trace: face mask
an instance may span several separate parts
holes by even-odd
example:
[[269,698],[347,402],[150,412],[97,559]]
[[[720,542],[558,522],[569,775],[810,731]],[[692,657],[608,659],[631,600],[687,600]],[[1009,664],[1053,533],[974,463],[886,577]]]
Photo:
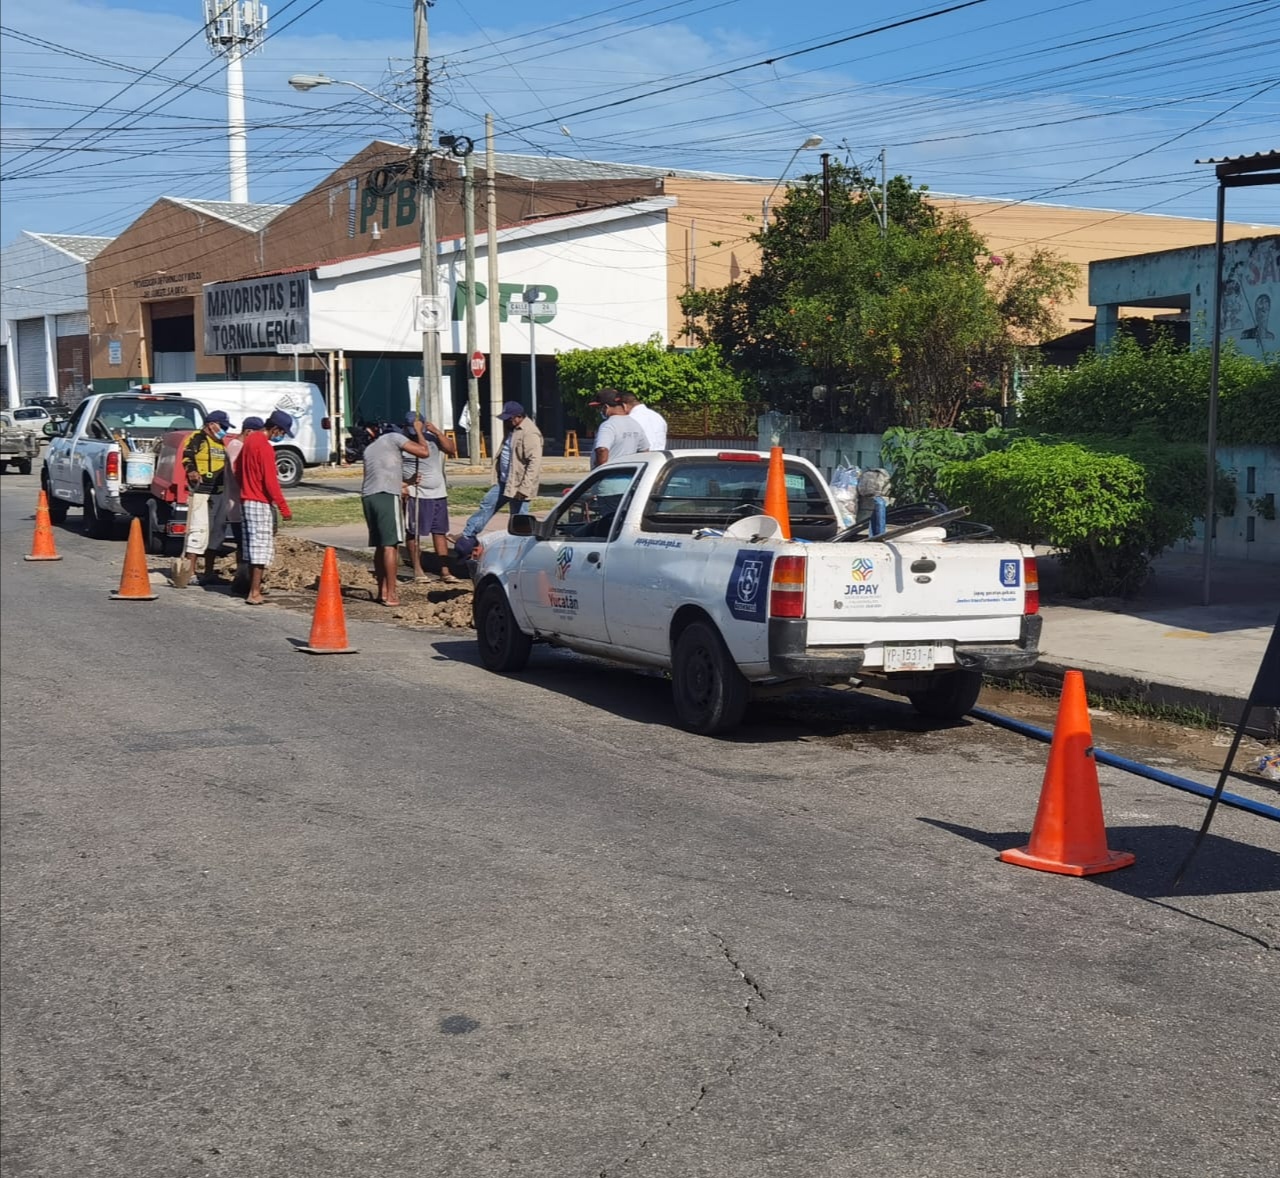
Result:
[[216,431],[213,436],[215,440],[222,440],[226,435],[226,431],[219,427]]

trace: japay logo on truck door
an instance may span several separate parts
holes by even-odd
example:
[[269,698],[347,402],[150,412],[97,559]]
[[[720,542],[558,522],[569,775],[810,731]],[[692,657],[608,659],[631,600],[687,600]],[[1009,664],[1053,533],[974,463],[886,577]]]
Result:
[[734,619],[763,623],[766,618],[767,597],[773,554],[756,550],[742,550],[737,553],[726,591],[726,603]]
[[1018,587],[1021,581],[1021,561],[1016,559],[1005,559],[1000,561],[1000,581],[1001,585],[1009,588]]

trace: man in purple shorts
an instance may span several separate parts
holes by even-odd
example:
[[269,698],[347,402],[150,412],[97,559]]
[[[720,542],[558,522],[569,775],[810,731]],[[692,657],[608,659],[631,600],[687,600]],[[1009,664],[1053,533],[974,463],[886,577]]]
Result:
[[[421,538],[430,536],[435,554],[441,561],[441,581],[452,582],[457,579],[445,563],[448,553],[447,534],[449,530],[447,487],[444,471],[444,458],[456,456],[456,443],[432,423],[425,422],[423,431],[429,452],[428,458],[420,458],[402,451],[405,494],[406,544],[416,583],[425,583],[432,579],[424,570],[421,561]],[[406,419],[405,436],[416,438],[415,423],[418,419],[416,413],[410,412]]]

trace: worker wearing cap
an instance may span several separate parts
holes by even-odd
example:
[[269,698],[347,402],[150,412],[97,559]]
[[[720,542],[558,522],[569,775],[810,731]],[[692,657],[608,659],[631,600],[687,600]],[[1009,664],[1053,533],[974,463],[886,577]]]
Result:
[[214,563],[222,544],[226,528],[225,466],[226,456],[223,440],[227,433],[235,428],[225,411],[213,410],[207,414],[204,425],[186,438],[182,451],[182,463],[188,486],[188,516],[184,550],[188,564],[175,572],[175,583],[180,587],[187,585],[196,572],[197,557],[204,556],[203,581],[215,580]]
[[249,569],[249,582],[246,597],[246,604],[257,605],[264,603],[263,578],[274,557],[275,512],[279,510],[282,520],[292,519],[291,510],[280,487],[274,449],[271,443],[278,438],[294,436],[295,421],[285,410],[275,409],[265,420],[255,417],[246,419],[244,444],[234,471],[240,486],[245,560]]
[[479,533],[501,507],[508,504],[511,515],[528,513],[530,501],[539,491],[544,439],[534,420],[527,416],[521,402],[507,401],[498,417],[504,424],[504,440],[495,459],[495,482],[483,498],[476,512],[467,520],[461,533],[450,537],[459,556],[465,559],[475,556]]
[[649,450],[649,443],[644,430],[639,423],[629,417],[627,407],[622,394],[615,388],[603,388],[589,404],[601,410],[602,419],[594,440],[592,467],[599,466],[606,462]]

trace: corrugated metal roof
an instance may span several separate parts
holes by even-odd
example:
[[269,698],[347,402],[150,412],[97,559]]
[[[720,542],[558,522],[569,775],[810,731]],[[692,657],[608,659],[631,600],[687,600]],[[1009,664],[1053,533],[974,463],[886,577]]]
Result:
[[201,200],[172,197],[164,197],[170,202],[221,220],[238,228],[251,232],[260,231],[289,206],[281,204],[264,204]]
[[[495,152],[495,164],[498,172],[531,180],[600,180],[650,178],[667,178],[710,180],[733,180],[747,182],[767,182],[761,177],[757,177],[644,165],[580,160],[563,157],[544,157]],[[477,162],[483,163],[484,155],[477,153]]]
[[1280,167],[1280,150],[1272,149],[1267,151],[1261,151],[1247,155],[1226,157],[1216,157],[1196,160],[1195,164],[1230,164],[1251,162],[1266,163],[1269,156]]
[[32,232],[30,236],[79,260],[86,263],[94,258],[115,239],[111,237],[37,233]]

